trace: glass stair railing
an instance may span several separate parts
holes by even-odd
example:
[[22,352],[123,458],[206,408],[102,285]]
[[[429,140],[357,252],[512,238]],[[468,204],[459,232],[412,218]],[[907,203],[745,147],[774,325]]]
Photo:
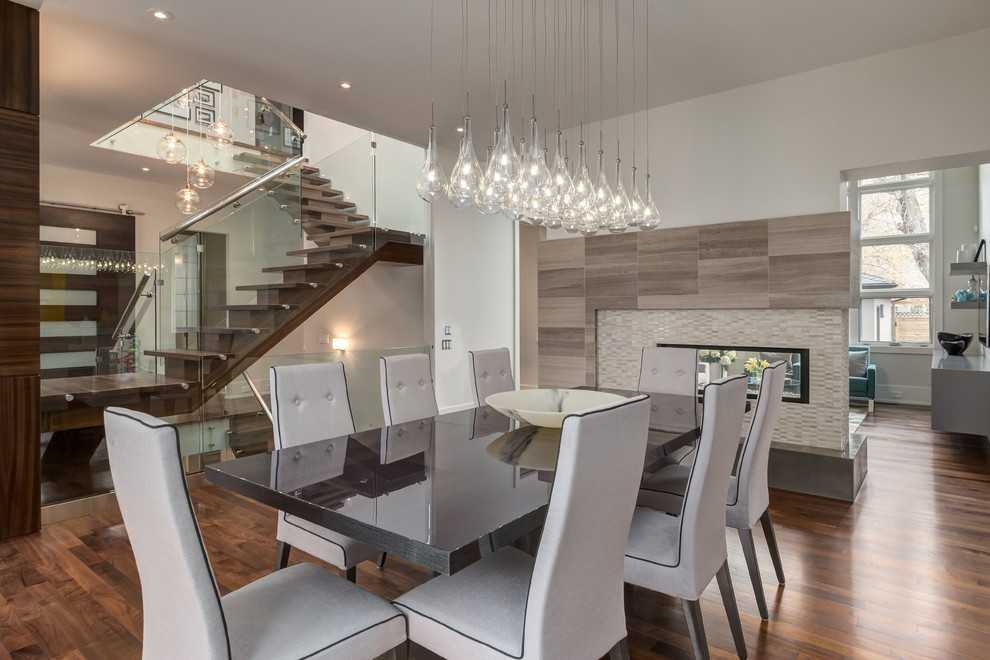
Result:
[[[203,460],[223,457],[210,449],[218,444],[216,438],[218,411],[230,411],[228,388],[242,386],[241,374],[376,262],[422,265],[424,237],[421,233],[376,227],[368,214],[317,167],[302,165],[243,195],[239,200],[212,211],[193,225],[162,232],[161,279],[158,295],[160,327],[158,347],[145,353],[157,359],[157,372],[191,384],[190,408],[176,420],[185,427],[184,447],[195,448],[196,423],[199,427],[200,452],[191,451],[188,468],[197,470]],[[266,424],[254,410],[229,415],[237,421],[224,423],[224,451],[239,454],[261,448],[261,443],[245,439],[258,435],[255,426]]]
[[[193,164],[201,160],[219,173],[232,173],[253,179],[301,153],[305,136],[290,118],[293,108],[257,95],[214,82],[203,80],[145,112],[93,143],[93,146],[159,159],[158,144],[171,133],[182,142],[185,156],[181,164]],[[223,135],[223,147],[217,147],[216,135]],[[224,135],[222,124],[230,134]]]

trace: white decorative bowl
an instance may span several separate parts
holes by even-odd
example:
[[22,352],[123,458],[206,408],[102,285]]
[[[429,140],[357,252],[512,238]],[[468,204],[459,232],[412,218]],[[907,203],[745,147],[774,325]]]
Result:
[[564,418],[569,415],[627,398],[617,394],[589,390],[565,389],[528,389],[530,390],[509,391],[493,394],[486,398],[486,403],[503,414],[524,423],[545,427],[560,428]]

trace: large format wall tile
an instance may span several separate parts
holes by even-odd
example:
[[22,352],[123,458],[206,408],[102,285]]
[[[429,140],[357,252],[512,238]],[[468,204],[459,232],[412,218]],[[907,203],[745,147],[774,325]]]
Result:
[[570,239],[542,241],[538,242],[538,269],[584,268],[585,263],[584,240],[583,236]]
[[750,221],[707,225],[699,228],[699,256],[700,260],[768,256],[768,221],[764,220]]
[[542,270],[538,271],[538,295],[539,299],[546,298],[561,297],[565,298],[584,297],[585,293],[585,273],[583,268],[562,268],[564,269]]
[[851,246],[850,215],[847,211],[806,216],[778,218],[769,221],[768,243],[770,256],[813,254],[836,252],[849,252]]

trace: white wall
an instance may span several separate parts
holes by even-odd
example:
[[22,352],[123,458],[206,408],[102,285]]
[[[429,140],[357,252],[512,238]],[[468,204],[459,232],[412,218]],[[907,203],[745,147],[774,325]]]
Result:
[[[971,155],[990,149],[990,125],[985,116],[990,103],[990,76],[986,76],[985,63],[990,61],[990,29],[975,32],[649,110],[651,179],[663,226],[670,227],[828,212],[842,209],[839,188],[843,171],[910,162],[914,168],[947,156],[963,155],[932,167],[942,168],[984,162]],[[928,402],[929,353],[923,356],[881,357],[886,379],[901,386],[905,401]],[[605,144],[615,144],[616,132],[624,145],[623,166],[628,179],[633,125],[631,116],[604,122]],[[639,116],[638,153],[644,154],[645,122]],[[986,237],[990,221],[986,221],[982,233]],[[614,151],[605,157],[614,163]],[[567,237],[562,231],[552,237]]]
[[[507,346],[516,358],[514,285],[516,258],[514,246],[515,224],[501,216],[484,216],[474,209],[456,209],[445,201],[432,205],[431,243],[426,257],[433,259],[431,278],[427,278],[428,293],[433,299],[434,344],[433,358],[436,395],[441,412],[470,406],[472,402],[467,363],[467,350]],[[440,350],[445,325],[452,325],[452,350]],[[454,163],[454,153],[442,153],[445,168]]]

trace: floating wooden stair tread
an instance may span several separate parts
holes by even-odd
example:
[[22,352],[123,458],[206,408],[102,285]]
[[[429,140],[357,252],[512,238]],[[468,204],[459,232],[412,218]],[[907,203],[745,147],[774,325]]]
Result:
[[184,327],[176,328],[177,333],[213,334],[259,334],[263,332],[269,332],[270,330],[266,328],[252,327],[224,327],[211,326],[207,327]]
[[249,152],[242,152],[233,156],[233,160],[250,164],[267,166],[271,169],[283,163],[291,156],[277,155],[273,154]]
[[344,195],[343,191],[337,190],[323,185],[311,184],[305,181],[302,184],[303,191],[313,192],[317,192],[321,193],[323,197],[338,197]]
[[297,289],[303,289],[318,288],[326,285],[321,283],[313,282],[285,282],[281,283],[248,285],[238,285],[235,290],[249,291],[247,290],[274,290]]
[[316,242],[347,236],[360,235],[366,235],[370,238],[373,228],[371,227],[348,227],[337,229],[332,232],[314,233],[307,236],[308,240]]
[[318,185],[331,185],[332,181],[329,179],[321,177],[315,174],[306,173],[305,170],[301,177],[303,184]]
[[349,228],[366,229],[371,225],[366,221],[361,221],[342,219],[337,220],[327,219],[316,220],[307,218],[302,221],[302,228],[305,230],[317,230],[329,228],[340,228],[345,229]]
[[338,210],[331,210],[319,209],[312,207],[303,206],[301,209],[302,213],[308,217],[315,217],[318,219],[325,217],[339,217],[348,219],[354,221],[360,221],[369,220],[369,216],[353,212]]
[[327,246],[320,246],[313,248],[307,248],[285,252],[287,256],[297,256],[335,252],[347,252],[365,250],[369,249],[370,245],[363,243],[346,243]]
[[198,382],[151,373],[126,373],[118,374],[47,379],[41,379],[41,395],[42,401],[54,399],[71,400],[78,397],[95,396],[103,396],[118,397],[129,392],[153,392],[171,389],[186,390],[198,385]]
[[331,198],[316,199],[303,196],[302,201],[302,206],[303,210],[334,211],[356,207],[356,203],[345,199]]
[[211,306],[209,309],[233,311],[257,311],[280,310],[289,310],[298,309],[299,305],[285,304],[240,304],[238,305],[227,305]]
[[216,359],[224,360],[237,356],[232,353],[186,349],[162,349],[158,350],[148,350],[144,351],[145,355],[168,358],[175,358],[185,360]]
[[279,272],[305,270],[342,270],[348,267],[346,265],[338,262],[329,262],[325,263],[297,264],[282,266],[276,266],[263,268],[261,272]]

